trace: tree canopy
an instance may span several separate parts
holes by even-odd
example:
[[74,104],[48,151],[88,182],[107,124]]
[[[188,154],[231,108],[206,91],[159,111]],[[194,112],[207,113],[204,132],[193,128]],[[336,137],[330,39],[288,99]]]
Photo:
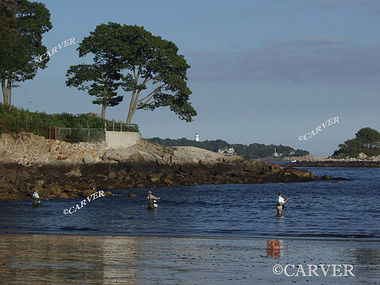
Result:
[[123,98],[118,93],[118,87],[130,94],[130,103],[126,123],[130,124],[134,114],[139,109],[153,110],[159,107],[168,107],[182,119],[186,121],[191,121],[196,112],[189,101],[191,92],[187,85],[186,70],[190,68],[183,56],[178,54],[178,48],[174,43],[153,35],[142,27],[134,25],[122,25],[110,22],[111,23],[98,25],[92,33],[81,42],[78,49],[80,57],[92,54],[94,63],[90,65],[71,66],[68,71],[67,85],[76,87],[82,90],[87,90],[89,94],[99,97],[93,103],[102,105],[104,110],[107,106],[113,106],[119,104]]
[[101,117],[105,120],[106,108],[118,105],[122,101],[123,97],[117,94],[118,89],[122,83],[122,77],[121,70],[125,67],[120,60],[120,55],[116,53],[117,48],[121,43],[116,37],[118,26],[112,25],[99,25],[93,32],[80,43],[78,49],[79,53],[79,57],[83,57],[89,54],[93,54],[93,64],[83,64],[71,66],[67,72],[68,79],[66,85],[76,87],[80,90],[86,90],[89,95],[97,97],[92,103],[102,105]]
[[380,133],[377,131],[373,129],[366,127],[368,128],[363,128],[359,130],[356,134],[356,138],[360,141],[364,143],[373,143],[380,142]]
[[46,52],[46,47],[42,45],[42,35],[51,29],[52,25],[50,21],[50,13],[44,4],[25,0],[0,0],[0,77],[2,88],[4,104],[11,105],[11,93],[12,87],[16,87],[18,82],[33,79],[37,72],[38,68],[45,68],[49,58],[39,62],[35,61],[35,57],[40,55]]
[[356,133],[356,137],[354,139],[350,139],[344,142],[344,144],[339,144],[339,149],[334,152],[333,157],[341,158],[348,157],[356,157],[362,152],[369,156],[380,155],[380,133],[376,130],[367,127],[361,129]]

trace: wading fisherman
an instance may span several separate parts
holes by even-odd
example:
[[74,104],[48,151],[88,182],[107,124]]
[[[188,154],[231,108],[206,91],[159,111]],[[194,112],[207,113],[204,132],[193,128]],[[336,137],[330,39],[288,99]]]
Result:
[[155,197],[152,193],[152,191],[148,191],[147,201],[148,203],[148,209],[150,210],[154,209],[158,207],[157,200],[161,199],[159,198],[161,197]]
[[288,197],[285,201],[284,199],[281,192],[278,192],[279,197],[278,195],[277,206],[277,216],[282,216],[282,212],[284,208],[284,204],[290,199]]
[[37,191],[36,189],[32,196],[33,202],[33,206],[35,206],[35,207],[40,205],[40,198],[38,193],[38,189]]

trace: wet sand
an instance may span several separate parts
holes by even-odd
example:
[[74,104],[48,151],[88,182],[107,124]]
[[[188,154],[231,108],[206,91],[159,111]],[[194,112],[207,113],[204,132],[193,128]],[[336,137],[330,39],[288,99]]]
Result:
[[[98,236],[46,235],[0,234],[0,284],[7,284],[360,284],[380,284],[380,241],[344,241],[289,239],[281,240],[281,249],[267,251],[267,240],[258,238],[229,239],[223,238],[205,238]],[[333,276],[331,267],[325,278],[319,268],[316,272],[319,276],[302,276],[302,272],[297,272],[300,264],[308,275],[307,264],[348,264],[353,266],[352,273],[356,276]],[[299,275],[287,277],[284,273],[275,276],[272,268],[277,264],[284,266],[291,264],[287,271],[289,275]],[[295,268],[290,267],[294,264]]]

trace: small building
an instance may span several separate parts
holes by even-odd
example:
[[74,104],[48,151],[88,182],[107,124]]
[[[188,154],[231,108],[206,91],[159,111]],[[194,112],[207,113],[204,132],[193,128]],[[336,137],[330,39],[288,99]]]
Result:
[[237,155],[237,154],[234,149],[233,147],[225,147],[221,149],[218,149],[218,153],[220,153],[230,155]]
[[199,134],[195,134],[195,141],[198,142],[200,141],[200,137]]
[[363,144],[364,149],[365,148],[372,149],[379,149],[380,147],[380,142],[375,142],[373,143],[367,143]]

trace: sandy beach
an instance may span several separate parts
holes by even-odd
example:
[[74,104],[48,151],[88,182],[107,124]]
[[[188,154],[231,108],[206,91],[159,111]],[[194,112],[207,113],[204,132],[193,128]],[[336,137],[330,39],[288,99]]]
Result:
[[[258,238],[236,239],[210,238],[151,237],[46,235],[2,234],[0,238],[0,279],[2,284],[360,284],[379,284],[380,276],[380,241],[353,241],[289,239],[281,240],[281,249],[273,252],[267,250],[267,240]],[[331,266],[324,277],[320,267],[315,271],[319,276],[308,273],[308,264],[323,265],[325,269],[330,265],[341,265],[341,273],[336,272],[335,277]],[[343,264],[352,265],[352,274],[345,274]],[[305,277],[299,269],[300,265],[305,270]],[[276,272],[281,274],[274,274],[274,265]],[[284,267],[288,266],[285,274]]]

